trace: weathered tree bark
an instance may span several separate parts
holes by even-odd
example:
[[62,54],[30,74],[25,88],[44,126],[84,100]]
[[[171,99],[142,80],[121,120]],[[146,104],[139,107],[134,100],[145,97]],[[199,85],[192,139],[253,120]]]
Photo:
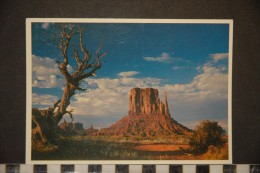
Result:
[[72,109],[71,111],[67,111],[67,107],[68,107],[70,103],[70,99],[74,94],[76,89],[75,86],[67,84],[64,90],[62,98],[58,109],[55,113],[54,116],[55,122],[58,124],[63,117],[63,115],[67,113],[70,114],[72,119],[72,113],[71,115]]
[[[79,87],[80,82],[84,79],[89,77],[96,76],[95,73],[97,70],[101,68],[101,63],[100,59],[104,57],[107,53],[100,53],[102,46],[102,40],[98,47],[95,57],[91,56],[83,44],[83,36],[84,28],[78,25],[74,25],[67,28],[65,24],[61,24],[60,27],[58,37],[59,43],[58,47],[63,57],[63,62],[58,62],[57,60],[59,70],[66,80],[66,84],[61,100],[57,101],[52,107],[45,110],[41,110],[33,108],[32,113],[32,144],[34,148],[46,147],[44,146],[53,144],[58,133],[58,124],[62,119],[65,114],[69,114],[73,121],[72,110],[67,110],[68,105],[69,107],[71,97],[74,95],[76,90],[84,91],[86,90]],[[73,48],[72,49],[74,53],[74,58],[78,66],[76,70],[71,74],[67,68],[69,64],[69,58],[67,54],[69,48]],[[71,38],[77,34],[79,34],[79,48],[82,52],[84,54],[84,58],[80,58],[78,51],[73,45],[71,47],[70,44]]]

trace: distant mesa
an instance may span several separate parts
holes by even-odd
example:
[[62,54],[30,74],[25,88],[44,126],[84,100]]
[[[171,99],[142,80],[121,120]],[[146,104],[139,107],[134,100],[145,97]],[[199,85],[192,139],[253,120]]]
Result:
[[93,134],[98,131],[98,129],[94,129],[92,125],[91,124],[90,128],[86,129],[85,132],[88,136],[89,135]]
[[60,129],[65,130],[71,130],[80,131],[84,130],[83,125],[83,124],[78,122],[74,123],[70,123],[66,122],[66,120],[64,120],[64,122],[59,125]]
[[76,134],[90,135],[98,131],[98,129],[93,128],[92,124],[89,128],[85,129],[83,127],[83,123],[78,123],[80,122],[73,123],[69,122],[69,124],[65,119],[64,122],[62,122],[59,126],[61,130],[64,133],[62,134],[69,135],[78,135]]
[[190,135],[193,131],[180,124],[171,117],[169,111],[167,100],[167,95],[165,91],[163,103],[159,98],[159,93],[157,89],[149,88],[142,89],[140,88],[134,88],[130,90],[129,99],[129,111],[128,115],[123,118],[107,128],[104,128],[95,133],[97,135],[103,135],[136,136],[134,135],[143,136],[151,136],[162,135],[164,136],[176,134],[179,135]]

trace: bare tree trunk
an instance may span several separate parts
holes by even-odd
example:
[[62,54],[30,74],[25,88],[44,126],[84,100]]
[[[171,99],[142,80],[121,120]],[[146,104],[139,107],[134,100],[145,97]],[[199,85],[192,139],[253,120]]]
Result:
[[[63,62],[57,61],[59,70],[66,80],[66,84],[61,100],[57,101],[52,107],[45,110],[40,110],[36,108],[33,108],[32,113],[32,144],[33,148],[43,148],[48,145],[52,145],[55,141],[59,132],[58,124],[62,119],[65,114],[69,114],[73,122],[72,110],[67,110],[68,105],[69,107],[71,97],[75,94],[75,90],[84,91],[86,90],[79,87],[80,81],[84,79],[89,77],[96,76],[95,72],[101,68],[101,64],[100,59],[104,57],[107,53],[100,53],[102,46],[102,40],[100,43],[96,52],[95,56],[90,55],[83,43],[83,34],[84,28],[76,25],[67,28],[64,24],[60,26],[59,33],[56,34],[59,45],[58,46],[63,57]],[[72,73],[69,72],[67,68],[69,64],[69,58],[67,54],[69,47],[71,39],[76,33],[79,33],[79,48],[85,56],[82,58],[80,58],[78,51],[73,45],[71,47],[74,53],[74,58],[78,65],[78,68]]]
[[72,113],[71,115],[72,109],[71,111],[67,111],[67,107],[69,106],[70,102],[70,98],[74,95],[76,88],[75,86],[71,84],[67,84],[64,90],[62,98],[59,106],[57,111],[55,112],[54,117],[56,123],[58,124],[63,117],[63,115],[67,113],[70,114],[70,115],[73,120]]
[[49,108],[45,110],[40,110],[36,108],[33,108],[32,111],[32,147],[36,149],[44,148],[45,147],[55,139],[55,135],[57,134],[57,128],[56,130],[57,125],[54,120],[53,118],[53,114],[54,108]]
[[73,121],[72,112],[71,114],[72,110],[67,112],[67,108],[70,103],[70,98],[74,95],[75,91],[75,86],[71,84],[67,84],[64,90],[62,98],[60,102],[55,103],[54,107],[52,108],[48,108],[47,110],[43,110],[33,109],[33,120],[32,125],[33,127],[32,132],[33,140],[35,148],[40,148],[46,146],[44,145],[49,145],[49,144],[45,142],[53,142],[54,139],[55,141],[56,135],[54,134],[57,134],[59,130],[56,128],[58,128],[58,124],[66,113],[68,113]]

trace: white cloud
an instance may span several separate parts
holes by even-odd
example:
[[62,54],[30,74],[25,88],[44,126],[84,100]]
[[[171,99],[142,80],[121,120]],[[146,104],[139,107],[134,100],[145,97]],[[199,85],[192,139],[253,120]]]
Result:
[[215,62],[219,61],[223,59],[227,59],[228,57],[228,53],[217,53],[215,54],[210,54],[210,56]]
[[175,70],[185,69],[189,67],[185,66],[173,66],[172,69]]
[[58,99],[58,97],[56,96],[45,94],[46,95],[41,95],[34,93],[32,95],[32,103],[33,105],[37,105],[43,107],[48,107],[53,105]]
[[187,126],[193,129],[197,123],[202,120],[209,119],[220,121],[225,128],[227,125],[227,121],[221,121],[227,117],[227,109],[228,87],[228,75],[225,68],[221,67],[214,67],[211,63],[207,63],[198,69],[200,69],[201,73],[193,78],[193,80],[189,83],[185,84],[165,85],[164,89],[169,93],[168,96],[170,110],[173,114],[173,117],[182,122]]
[[50,24],[50,23],[47,22],[42,24],[42,28],[46,30],[49,28]]
[[227,99],[228,85],[228,76],[223,69],[224,68],[205,65],[200,69],[202,69],[202,73],[194,77],[192,81],[190,83],[186,84],[165,85],[165,89],[169,92],[170,92],[174,93],[175,97],[179,98],[183,101],[194,102],[219,100],[223,100]]
[[134,76],[140,73],[137,71],[126,71],[128,72],[124,72],[118,73],[118,76],[121,77],[126,78]]
[[[56,87],[61,88],[64,86],[65,82],[64,78],[61,74],[57,66],[57,63],[52,59],[48,57],[41,57],[33,55],[32,56],[32,85],[33,87],[44,88],[54,88]],[[73,70],[71,66],[68,66],[68,71],[72,72],[71,71]]]
[[154,62],[167,63],[182,62],[190,63],[188,62],[190,61],[185,60],[182,58],[176,57],[172,57],[167,53],[162,53],[161,56],[157,57],[144,57],[143,59],[146,61]]
[[96,89],[91,89],[87,92],[75,95],[74,98],[75,101],[71,102],[70,108],[73,108],[74,110],[75,115],[92,116],[100,117],[113,116],[123,116],[127,115],[127,111],[128,107],[125,106],[128,105],[128,94],[124,92],[120,92],[115,90],[104,89],[98,88]]
[[[42,24],[41,27],[46,30],[50,28],[48,27],[50,27],[52,23],[48,22],[46,22]],[[75,25],[73,24],[64,24],[64,26],[65,28],[72,29],[72,27]]]
[[146,61],[160,62],[163,63],[169,63],[173,60],[172,59],[168,53],[162,53],[161,56],[157,57],[144,57],[143,59]]

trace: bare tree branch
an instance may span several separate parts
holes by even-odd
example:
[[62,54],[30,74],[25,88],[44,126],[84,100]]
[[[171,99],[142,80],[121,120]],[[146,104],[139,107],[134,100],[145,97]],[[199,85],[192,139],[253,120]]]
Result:
[[83,64],[79,57],[78,50],[77,51],[73,45],[72,47],[74,52],[74,56],[76,61],[78,65],[78,66],[82,66]]
[[[100,53],[103,43],[103,38],[101,41],[96,51],[96,56],[92,57],[84,46],[83,39],[83,33],[86,28],[76,25],[71,26],[73,27],[66,27],[63,23],[60,27],[60,38],[59,47],[61,52],[63,56],[63,62],[59,63],[59,68],[61,72],[66,79],[66,86],[64,90],[62,98],[58,108],[54,114],[55,120],[56,118],[58,122],[62,118],[64,114],[68,113],[72,116],[71,112],[67,111],[66,109],[70,103],[70,98],[75,94],[75,90],[83,91],[87,90],[79,87],[80,81],[88,77],[96,77],[95,72],[101,68],[101,63],[100,59],[104,57],[107,53]],[[68,71],[67,67],[69,64],[68,49],[70,48],[72,49],[74,58],[78,66],[76,70],[71,75]],[[76,48],[70,43],[73,35],[79,32],[79,48],[85,56],[81,60],[78,49]]]
[[[69,114],[71,118],[71,123],[74,119],[72,113],[74,109],[68,110],[67,109],[70,104],[70,98],[74,95],[76,90],[81,91],[85,91],[88,89],[84,89],[79,86],[81,81],[86,78],[91,77],[96,77],[96,71],[101,68],[101,60],[107,53],[101,53],[103,42],[103,38],[100,42],[94,56],[89,53],[83,42],[83,33],[85,28],[78,25],[59,24],[56,29],[55,27],[52,28],[58,30],[58,32],[53,32],[51,36],[49,32],[46,38],[50,37],[50,41],[57,46],[62,56],[61,60],[56,60],[59,69],[61,73],[66,79],[66,84],[63,90],[62,98],[53,104],[53,106],[46,111],[42,112],[38,110],[34,113],[42,115],[40,114],[44,113],[45,121],[33,119],[32,120],[36,127],[32,130],[33,135],[32,135],[36,142],[35,142],[34,146],[38,147],[37,140],[39,140],[43,143],[46,143],[46,141],[52,141],[48,139],[55,139],[55,130],[61,120],[65,114]],[[70,74],[68,68],[74,58],[77,64],[77,68]],[[75,34],[79,34],[79,37],[77,37],[79,45],[76,47],[71,43],[74,42]],[[37,138],[38,134],[41,135],[39,139]],[[81,58],[81,51],[84,57]],[[68,55],[72,51],[73,55]]]
[[97,65],[89,72],[87,73],[84,73],[77,78],[77,81],[81,81],[83,79],[93,76],[95,77],[95,72],[99,69],[101,68],[101,64]]
[[79,28],[79,32],[80,34],[79,38],[80,42],[80,47],[85,56],[83,60],[84,63],[88,63],[88,62],[90,59],[90,57],[87,50],[84,48],[83,41],[83,31],[86,29],[84,28]]

